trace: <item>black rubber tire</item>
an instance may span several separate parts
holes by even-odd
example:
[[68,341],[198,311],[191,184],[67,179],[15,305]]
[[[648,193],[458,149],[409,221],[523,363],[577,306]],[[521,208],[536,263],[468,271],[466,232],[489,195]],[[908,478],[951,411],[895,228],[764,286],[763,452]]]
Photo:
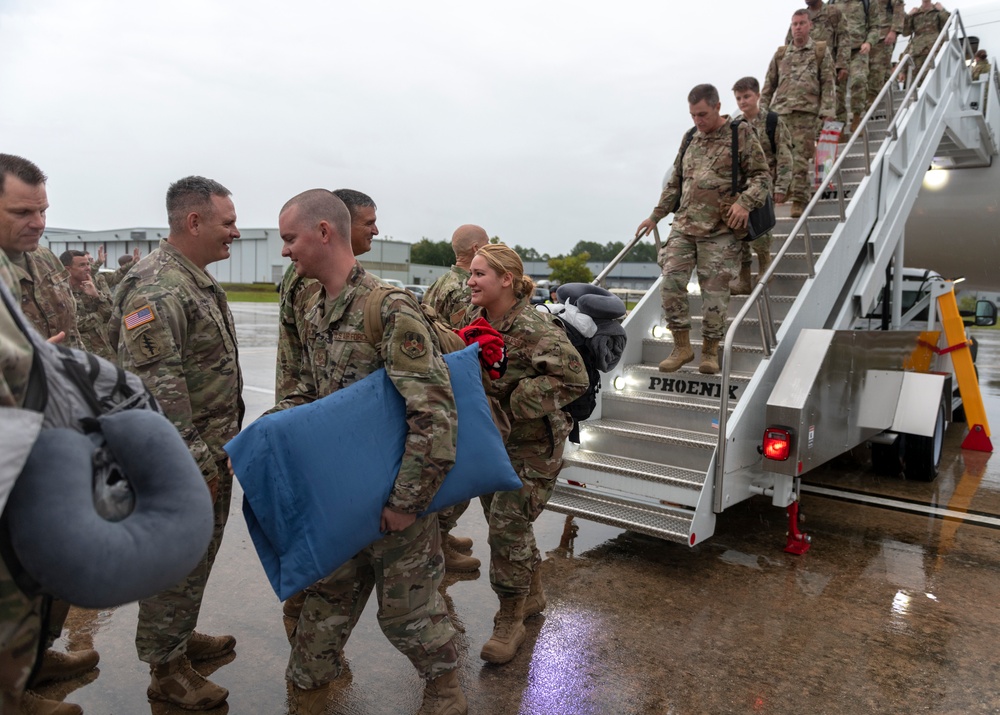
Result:
[[934,434],[929,437],[909,434],[905,436],[904,461],[906,478],[915,481],[931,482],[936,478],[943,450],[944,432],[946,427],[945,414],[945,406],[943,400],[939,405],[935,425]]
[[93,495],[93,457],[96,447],[94,439],[64,427],[42,430],[10,494],[5,511],[13,550],[24,569],[45,592],[82,608],[108,608],[148,597],[177,584],[198,564],[210,541],[214,521],[212,501],[200,470],[173,424],[160,414],[136,408],[98,418],[105,441],[135,494],[135,508],[120,521],[107,521],[98,512]]
[[872,467],[876,473],[883,476],[898,477],[902,475],[904,470],[904,444],[906,439],[905,435],[898,435],[893,444],[872,443],[871,447]]

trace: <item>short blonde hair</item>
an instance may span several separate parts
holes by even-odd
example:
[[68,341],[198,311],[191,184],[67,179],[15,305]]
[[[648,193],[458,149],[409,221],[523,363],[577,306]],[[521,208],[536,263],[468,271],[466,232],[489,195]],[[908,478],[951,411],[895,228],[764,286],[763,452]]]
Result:
[[482,246],[475,255],[482,256],[486,261],[488,266],[501,276],[509,272],[513,277],[512,286],[515,297],[519,300],[532,295],[534,291],[534,281],[529,277],[524,275],[522,259],[515,251],[504,244],[499,243]]

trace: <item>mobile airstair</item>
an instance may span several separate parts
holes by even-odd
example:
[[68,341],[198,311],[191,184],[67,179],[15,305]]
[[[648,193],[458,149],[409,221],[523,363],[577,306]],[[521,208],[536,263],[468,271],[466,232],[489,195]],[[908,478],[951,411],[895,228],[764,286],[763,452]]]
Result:
[[[750,296],[732,298],[726,341],[720,348],[722,371],[717,375],[700,375],[696,360],[675,373],[659,373],[657,366],[672,350],[669,332],[664,328],[658,280],[624,320],[629,343],[616,370],[604,376],[597,411],[582,427],[580,446],[569,449],[548,509],[694,546],[713,535],[718,513],[755,495],[767,494],[779,508],[795,504],[796,479],[765,471],[760,453],[766,404],[800,331],[809,328],[846,330],[876,305],[890,262],[902,266],[904,227],[929,166],[942,160],[952,167],[985,166],[996,156],[1000,114],[996,60],[989,78],[973,82],[965,59],[971,55],[959,12],[949,17],[924,68],[916,68],[906,55],[849,140],[840,147],[839,157],[800,218],[779,217],[775,232],[774,261]],[[692,346],[700,344],[700,296],[691,294]],[[633,240],[597,279],[603,278],[636,244]]]

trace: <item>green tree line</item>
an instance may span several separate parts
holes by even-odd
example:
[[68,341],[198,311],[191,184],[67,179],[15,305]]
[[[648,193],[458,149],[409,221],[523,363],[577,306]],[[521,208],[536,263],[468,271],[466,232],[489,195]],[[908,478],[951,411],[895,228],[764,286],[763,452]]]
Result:
[[[511,247],[525,261],[550,261],[554,259],[564,260],[587,254],[586,260],[604,262],[612,260],[624,247],[624,243],[619,241],[612,242],[602,245],[593,241],[579,241],[569,253],[551,256],[547,253],[539,253],[536,249],[515,245]],[[454,255],[449,241],[434,241],[425,237],[411,247],[411,262],[419,264],[445,266],[451,266],[454,260]],[[651,240],[645,240],[636,245],[624,260],[626,262],[656,262],[655,246]],[[498,242],[500,237],[492,237],[491,242]]]

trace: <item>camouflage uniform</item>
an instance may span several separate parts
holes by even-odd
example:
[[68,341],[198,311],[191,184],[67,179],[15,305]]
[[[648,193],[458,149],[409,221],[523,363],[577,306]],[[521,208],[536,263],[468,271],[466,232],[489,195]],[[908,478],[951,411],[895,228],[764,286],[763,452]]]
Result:
[[[703,338],[720,340],[724,337],[730,281],[738,273],[742,248],[734,233],[725,222],[725,213],[732,202],[732,132],[730,118],[724,115],[722,125],[709,135],[696,131],[683,157],[683,187],[679,186],[681,154],[675,159],[672,175],[650,217],[654,223],[665,217],[677,203],[671,234],[657,259],[663,274],[661,294],[667,324],[670,331],[689,330],[691,325],[686,285],[696,264],[703,301]],[[762,206],[771,188],[770,176],[761,146],[750,126],[744,122],[738,126],[739,152],[739,173],[748,188],[739,195],[737,203],[749,211]]]
[[182,656],[196,624],[204,590],[220,544],[229,512],[232,478],[223,446],[238,433],[243,415],[242,384],[233,319],[223,290],[211,275],[198,268],[170,243],[162,241],[159,248],[138,262],[127,275],[116,292],[109,338],[118,349],[120,367],[139,375],[182,435],[214,495],[215,529],[205,556],[187,578],[172,588],[140,602],[136,644],[139,659],[157,666]]
[[984,76],[989,77],[990,68],[991,66],[989,62],[985,60],[976,60],[971,69],[973,82]]
[[[17,713],[17,706],[40,651],[46,601],[41,597],[29,597],[19,589],[4,560],[0,558],[0,713]],[[0,299],[0,409],[22,408],[29,381],[33,351],[29,342],[12,318],[5,302]],[[19,287],[7,255],[0,249],[0,278],[13,293]],[[0,454],[7,453],[3,443],[11,436],[0,431]],[[10,548],[9,537],[5,528],[0,535],[4,549]]]
[[73,288],[73,294],[77,304],[77,327],[83,347],[87,351],[98,355],[117,364],[117,350],[111,346],[108,337],[108,324],[111,320],[112,308],[111,301],[105,294],[98,291],[99,295],[95,297],[87,294],[82,290]]
[[[306,306],[322,287],[316,280],[303,278],[297,274],[293,263],[285,271],[280,288],[279,324],[282,330],[282,339],[287,341],[292,349],[284,351],[279,350],[276,359],[276,372],[275,403],[279,402],[296,387],[300,378],[301,365],[298,360],[301,354],[301,337],[305,332]],[[288,356],[294,356],[289,361]]]
[[100,292],[106,295],[109,300],[111,299],[117,286],[128,272],[135,265],[134,261],[118,268],[111,272],[101,272],[100,269],[105,263],[98,261],[91,262],[91,274],[93,282]]
[[828,47],[823,55],[822,63],[818,63],[815,43],[811,38],[800,48],[793,44],[780,48],[773,57],[767,71],[760,101],[760,112],[765,114],[769,109],[779,114],[790,130],[792,144],[793,176],[788,199],[794,203],[807,204],[815,188],[813,183],[815,144],[822,118],[833,116],[835,109],[835,88],[833,59]]
[[[751,123],[762,149],[769,168],[773,187],[772,191],[774,195],[782,194],[787,197],[792,180],[792,142],[790,134],[782,117],[778,115],[775,130],[775,146],[772,150],[770,138],[767,133],[767,112],[759,112]],[[758,265],[762,273],[770,257],[770,251],[773,235],[771,231],[749,242],[742,242],[742,265],[751,264],[751,250],[758,255]],[[743,114],[734,117],[742,120]]]
[[878,40],[873,44],[869,58],[869,80],[867,102],[869,106],[872,104],[891,74],[892,64],[891,59],[895,44],[886,44],[885,40],[890,31],[895,32],[897,37],[903,34],[905,15],[904,0],[871,0],[873,4],[882,4],[882,14],[881,21],[878,27]]
[[[583,361],[564,331],[532,306],[527,298],[522,298],[504,315],[489,322],[502,335],[508,351],[508,365],[505,374],[488,385],[488,394],[498,400],[512,427],[506,445],[508,455],[523,484],[519,491],[498,492],[480,497],[489,528],[489,542],[491,549],[490,577],[492,587],[501,599],[528,595],[533,572],[542,559],[536,544],[532,526],[551,496],[557,476],[562,467],[565,442],[573,427],[572,417],[560,409],[586,392],[589,382]],[[471,307],[467,314],[466,323],[485,316],[481,307]]]
[[[299,383],[285,394],[274,410],[311,402],[358,381],[384,366],[394,385],[407,403],[409,430],[401,466],[387,504],[396,511],[417,514],[427,507],[455,460],[457,415],[448,372],[435,338],[414,298],[404,290],[390,295],[380,308],[385,327],[381,346],[368,343],[364,328],[364,309],[369,293],[381,283],[356,263],[341,294],[330,298],[322,287],[308,302],[300,335],[288,335],[294,324],[283,318],[279,326],[279,360],[285,364],[300,364]],[[358,553],[334,572],[306,589],[304,605],[291,637],[292,649],[285,677],[301,689],[315,689],[337,677],[341,668],[340,655],[373,589],[377,587],[379,624],[389,641],[410,660],[423,678],[430,680],[457,668],[458,653],[454,641],[455,632],[439,589],[445,570],[435,514],[417,518],[408,529],[387,535]]]
[[[423,302],[433,308],[441,320],[455,329],[463,326],[462,320],[470,304],[471,291],[467,284],[472,272],[454,264],[449,272],[439,278],[432,284],[424,295]],[[468,508],[470,502],[465,501],[437,512],[439,525],[443,533],[447,533],[454,529],[459,519]]]
[[905,16],[903,35],[911,38],[904,53],[911,55],[914,61],[914,78],[922,67],[928,56],[937,38],[950,16],[950,12],[932,7],[926,10],[921,7],[915,9]]
[[453,265],[448,273],[440,277],[429,287],[424,296],[423,302],[433,308],[439,317],[453,328],[462,327],[462,321],[470,303],[471,291],[467,284],[472,272],[457,265]]
[[861,46],[867,42],[873,47],[877,44],[885,8],[880,0],[871,0],[866,14],[864,0],[835,0],[842,16],[836,64],[838,69],[847,68],[848,74],[844,80],[837,79],[837,120],[847,122],[847,112],[846,105],[848,90],[851,97],[851,111],[854,116],[860,118],[867,110],[869,75],[869,56],[861,53]]
[[31,323],[44,337],[49,338],[64,331],[66,336],[61,344],[73,348],[83,348],[76,325],[77,309],[70,285],[68,272],[56,256],[47,248],[39,245],[34,251],[17,254],[10,261],[14,274],[18,280],[22,311]]

